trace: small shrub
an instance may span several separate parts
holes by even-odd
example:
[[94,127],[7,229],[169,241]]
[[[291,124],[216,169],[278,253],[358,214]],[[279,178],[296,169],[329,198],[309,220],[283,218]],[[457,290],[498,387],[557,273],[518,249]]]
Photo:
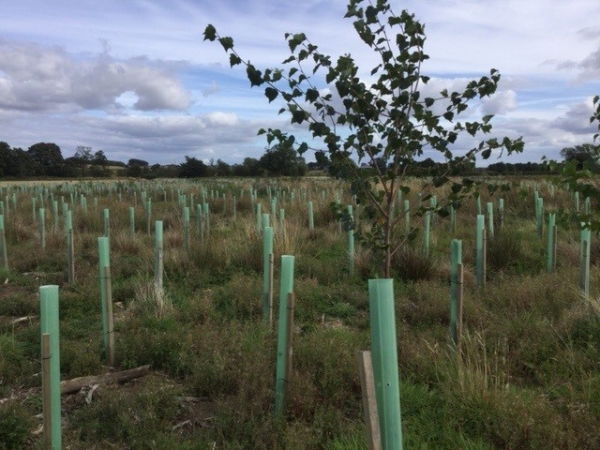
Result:
[[31,415],[25,408],[12,402],[0,406],[0,448],[8,450],[17,449],[21,449],[29,447],[28,443],[30,435],[30,430],[33,426]]
[[423,254],[420,248],[419,249],[406,245],[397,251],[394,255],[392,265],[394,271],[398,277],[404,280],[416,281],[430,279],[433,275],[433,260],[429,257]]

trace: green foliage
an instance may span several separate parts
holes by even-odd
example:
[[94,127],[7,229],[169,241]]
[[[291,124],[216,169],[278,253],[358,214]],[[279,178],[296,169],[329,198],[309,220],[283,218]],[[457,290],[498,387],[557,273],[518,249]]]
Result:
[[[340,193],[339,204],[351,203],[347,185],[323,178],[263,180],[163,180],[159,182],[95,184],[100,208],[111,209],[111,241],[117,370],[151,363],[151,375],[123,384],[98,387],[88,405],[85,392],[63,397],[64,447],[193,449],[200,448],[357,449],[366,447],[355,351],[369,348],[367,279],[376,273],[370,250],[357,244],[355,274],[348,275],[344,229],[367,227],[363,219],[346,218],[341,231],[327,205]],[[456,217],[456,232],[449,232],[449,219],[438,215],[433,225],[430,258],[422,257],[419,239],[407,245],[407,254],[397,253],[393,258],[404,443],[406,448],[456,449],[527,448],[598,448],[600,443],[599,373],[600,337],[596,298],[600,273],[596,260],[600,247],[592,249],[592,296],[584,300],[576,288],[579,245],[575,225],[568,221],[559,231],[558,271],[546,274],[542,268],[544,242],[537,237],[533,221],[532,190],[537,189],[549,208],[573,204],[569,193],[558,187],[551,197],[549,179],[515,179],[522,189],[502,193],[506,206],[504,223],[488,241],[488,281],[485,290],[476,289],[473,274],[473,220],[476,202],[466,200]],[[59,271],[64,265],[63,231],[49,232],[47,253],[39,252],[26,193],[20,193],[18,206],[7,223],[11,271],[3,273],[0,294],[0,394],[2,398],[39,388],[39,334],[37,286],[49,282],[61,282],[61,361],[63,379],[106,372],[101,348],[96,239],[103,226],[98,215],[76,210],[77,283],[63,284],[63,273],[41,274],[41,267]],[[286,232],[276,228],[275,251],[296,256],[294,360],[285,422],[275,422],[272,415],[275,334],[260,316],[261,240],[248,191],[251,187],[267,212],[269,189],[286,213]],[[161,310],[152,284],[152,237],[145,234],[143,223],[135,237],[128,236],[127,208],[133,200],[127,188],[136,189],[140,216],[140,189],[153,196],[153,217],[165,218],[165,298],[170,306]],[[448,345],[448,249],[451,238],[463,239],[464,285],[464,336],[460,358]],[[42,438],[31,434],[39,425],[40,395],[0,405],[0,430],[16,433],[14,448],[40,448]],[[198,198],[205,189],[212,212],[210,237],[202,241],[193,228],[191,252],[183,251],[178,191]],[[412,179],[402,195],[416,207],[422,179]],[[303,193],[312,194],[316,228],[308,231]],[[479,192],[484,205],[500,192],[492,186]],[[232,193],[238,197],[237,217],[234,221],[229,201]],[[27,315],[35,317],[12,326],[12,319]],[[0,433],[0,446],[12,438]],[[57,187],[54,196],[62,195],[64,187]],[[114,189],[123,189],[121,202]],[[230,195],[224,204],[219,194]]]
[[152,442],[177,411],[177,395],[181,393],[176,387],[162,385],[157,379],[149,379],[144,382],[146,388],[141,392],[113,391],[109,390],[99,393],[93,403],[77,411],[73,421],[79,431],[81,442],[95,442],[108,439],[138,448],[153,448]]
[[5,389],[17,381],[21,381],[21,377],[33,369],[31,362],[27,358],[25,345],[18,341],[8,334],[0,334],[0,394],[6,394]]
[[34,424],[29,411],[13,402],[9,402],[0,406],[0,448],[8,450],[27,448],[30,435],[30,430]]
[[[392,210],[398,190],[404,186],[406,172],[425,151],[437,151],[448,164],[436,180],[436,186],[446,181],[452,165],[475,161],[477,154],[487,160],[493,151],[520,152],[523,148],[522,139],[486,138],[462,155],[455,155],[453,146],[463,131],[475,138],[491,133],[490,115],[484,116],[480,121],[460,122],[458,116],[469,108],[471,100],[490,96],[495,93],[501,75],[496,69],[491,69],[490,74],[469,82],[462,92],[441,92],[439,96],[422,98],[421,91],[430,78],[422,73],[421,66],[429,57],[424,51],[425,37],[424,25],[404,9],[397,15],[386,0],[374,3],[361,0],[349,0],[345,17],[351,20],[358,37],[373,50],[379,62],[369,73],[378,77],[371,85],[362,81],[360,69],[350,54],[345,54],[335,59],[325,54],[302,33],[285,34],[291,55],[283,63],[283,67],[260,70],[237,54],[231,38],[221,36],[211,24],[205,28],[204,40],[226,42],[225,50],[234,61],[244,65],[251,86],[267,85],[265,95],[270,103],[280,96],[285,104],[278,112],[288,112],[291,124],[305,125],[312,136],[311,142],[296,142],[294,137],[278,129],[259,130],[259,134],[266,133],[268,143],[275,141],[286,147],[294,145],[301,154],[311,148],[320,160],[329,162],[338,176],[351,180],[353,191],[359,202],[370,205],[370,213],[365,216],[371,226],[371,232],[360,235],[374,249],[384,252],[384,275],[391,276],[391,255],[407,239],[395,232],[399,221],[392,219]],[[454,202],[471,190],[468,184],[454,183],[461,188],[451,193],[447,201]],[[364,171],[352,163],[353,159],[374,169],[374,173]],[[321,89],[323,76],[328,89]]]
[[[599,145],[587,144],[564,149],[560,153],[565,157],[566,161],[562,163],[554,161],[548,161],[547,163],[551,170],[560,170],[560,183],[573,193],[578,192],[582,201],[587,198],[597,203],[600,202],[600,190],[594,185],[592,169],[596,168],[600,150]],[[600,215],[597,211],[597,207],[588,214],[584,212],[577,212],[571,215],[575,222],[580,224],[581,228],[589,228],[596,233],[600,232]],[[593,104],[594,110],[589,120],[591,124],[595,124],[600,132],[600,95],[593,98]],[[593,134],[593,141],[596,142],[600,136],[600,133]],[[558,215],[565,215],[566,211],[561,209]]]
[[275,176],[303,176],[306,172],[306,165],[303,157],[299,156],[296,151],[296,150],[289,146],[281,144],[268,149],[258,162],[264,170],[270,175]]

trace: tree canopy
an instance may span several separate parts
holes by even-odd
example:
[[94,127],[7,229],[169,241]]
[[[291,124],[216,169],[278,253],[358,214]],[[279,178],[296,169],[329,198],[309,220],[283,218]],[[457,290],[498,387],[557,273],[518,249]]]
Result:
[[[432,95],[425,88],[431,78],[422,71],[423,64],[429,57],[424,50],[426,37],[424,25],[405,9],[396,14],[388,1],[349,0],[345,17],[351,20],[358,38],[373,51],[378,63],[369,69],[359,68],[354,58],[347,53],[335,58],[321,52],[318,45],[311,41],[305,33],[285,33],[291,55],[283,61],[281,67],[259,68],[237,52],[232,37],[219,34],[213,24],[206,25],[203,39],[218,42],[227,54],[231,67],[243,65],[251,87],[264,87],[264,94],[269,102],[281,101],[280,113],[286,113],[291,125],[304,126],[313,139],[299,141],[293,134],[272,128],[259,130],[257,134],[265,134],[269,145],[275,142],[287,148],[296,148],[300,155],[309,150],[315,151],[321,161],[328,160],[335,175],[349,180],[358,202],[365,204],[364,219],[372,225],[370,231],[361,236],[374,250],[384,252],[383,274],[389,278],[392,257],[414,233],[403,233],[398,231],[401,218],[393,218],[393,210],[398,192],[410,192],[410,187],[406,181],[408,169],[427,152],[439,154],[446,163],[446,169],[434,177],[432,186],[440,186],[448,181],[454,164],[474,163],[478,156],[487,160],[494,151],[511,153],[523,151],[523,139],[490,137],[492,115],[466,120],[459,120],[471,106],[473,100],[484,98],[495,94],[501,74],[494,68],[485,76],[467,83],[463,90],[452,92],[445,90]],[[440,202],[440,213],[450,204],[457,206],[461,198],[472,193],[475,183],[468,179],[452,182],[451,193],[446,202]],[[477,141],[463,152],[457,152],[457,142],[461,135]],[[373,168],[372,172],[361,170],[362,162]],[[424,198],[429,195],[426,187]]]

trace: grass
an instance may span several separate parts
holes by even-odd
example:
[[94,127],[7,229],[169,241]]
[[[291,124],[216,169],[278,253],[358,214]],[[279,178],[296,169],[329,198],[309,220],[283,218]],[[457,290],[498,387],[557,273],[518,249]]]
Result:
[[[348,272],[345,235],[340,233],[328,205],[341,185],[331,180],[292,181],[222,180],[195,182],[164,180],[150,183],[47,184],[57,199],[73,188],[87,190],[88,212],[74,206],[76,284],[65,284],[66,259],[64,237],[48,215],[47,248],[41,251],[31,213],[30,191],[18,191],[19,209],[10,209],[6,222],[10,270],[0,273],[0,321],[0,398],[32,390],[32,395],[0,403],[0,443],[6,448],[41,448],[41,437],[31,433],[40,425],[39,366],[39,310],[36,289],[43,284],[60,284],[61,370],[64,379],[107,371],[102,351],[96,238],[102,232],[101,209],[111,210],[111,261],[116,339],[116,369],[151,364],[151,375],[121,386],[100,386],[87,403],[86,392],[63,397],[63,441],[66,448],[257,449],[366,449],[356,351],[370,347],[366,280],[378,274],[373,255],[358,244],[354,274]],[[456,233],[448,233],[448,219],[435,218],[430,256],[424,256],[419,238],[395,255],[394,269],[404,448],[432,449],[555,448],[600,448],[600,339],[599,266],[591,266],[592,299],[583,299],[578,291],[578,233],[569,223],[559,229],[558,272],[547,274],[544,269],[544,241],[537,237],[533,220],[532,181],[523,179],[523,186],[505,194],[505,224],[488,243],[488,281],[485,291],[477,288],[473,277],[475,204],[467,201],[458,212]],[[294,337],[294,365],[284,421],[275,421],[272,415],[276,335],[261,319],[260,297],[262,273],[261,242],[248,192],[256,188],[264,211],[270,210],[267,187],[285,189],[277,203],[286,213],[285,236],[275,223],[276,262],[281,254],[296,255],[295,291],[297,298]],[[449,246],[451,238],[462,238],[465,269],[464,330],[462,352],[458,355],[448,344],[448,293]],[[194,195],[195,203],[202,201],[202,190],[208,193],[212,213],[210,235],[202,241],[192,216],[191,249],[184,251],[178,190]],[[147,235],[140,191],[152,196],[152,220],[164,220],[165,261],[165,294],[158,294],[153,284],[153,238]],[[553,199],[546,184],[536,181],[547,208],[570,207],[569,195],[559,190]],[[129,236],[128,210],[136,190],[136,236]],[[306,199],[314,202],[316,230],[307,230]],[[238,196],[237,219],[232,218],[231,195]],[[227,200],[210,199],[210,191],[227,193]],[[597,261],[600,247],[593,245],[592,262]],[[12,326],[14,318],[30,317]]]

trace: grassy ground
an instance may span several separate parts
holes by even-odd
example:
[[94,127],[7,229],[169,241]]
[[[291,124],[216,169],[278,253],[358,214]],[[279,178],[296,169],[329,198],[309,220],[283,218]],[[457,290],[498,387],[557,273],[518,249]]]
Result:
[[[120,386],[108,386],[63,397],[63,442],[65,448],[232,449],[359,449],[366,448],[355,352],[370,347],[366,280],[378,272],[367,250],[358,249],[355,274],[348,274],[345,241],[328,207],[337,186],[332,180],[281,181],[278,186],[296,190],[296,200],[278,200],[286,215],[286,236],[276,229],[275,252],[296,255],[295,291],[297,296],[294,365],[285,420],[279,423],[272,418],[276,334],[260,320],[261,246],[247,189],[253,181],[186,183],[164,181],[169,197],[165,203],[157,182],[143,186],[153,197],[152,218],[165,221],[165,303],[160,307],[152,286],[153,253],[137,191],[137,236],[130,237],[127,210],[134,203],[127,183],[112,186],[122,190],[122,202],[115,192],[88,193],[88,214],[75,205],[76,284],[65,284],[66,255],[63,234],[48,215],[47,248],[41,251],[28,192],[18,193],[19,210],[10,210],[6,222],[10,270],[0,276],[0,397],[32,391],[0,405],[0,448],[40,448],[41,398],[34,388],[40,385],[40,355],[37,288],[43,284],[60,284],[61,373],[63,379],[106,372],[102,351],[96,239],[102,232],[101,208],[111,208],[111,254],[116,335],[116,369],[151,364],[151,375]],[[504,195],[507,215],[503,229],[489,243],[487,288],[476,289],[473,274],[475,206],[468,203],[459,211],[457,233],[449,235],[447,219],[435,219],[431,257],[423,257],[419,239],[397,256],[394,266],[404,448],[434,449],[551,448],[600,448],[600,304],[598,300],[600,245],[592,245],[591,299],[583,299],[577,288],[579,248],[577,230],[567,223],[559,229],[558,270],[550,274],[544,272],[544,241],[536,236],[531,190],[517,187]],[[450,239],[461,238],[466,269],[463,354],[459,358],[448,344],[448,279]],[[181,213],[174,190],[180,189],[199,198],[201,189],[225,191],[229,200],[211,199],[211,237],[202,243],[194,229],[189,253],[183,249]],[[545,185],[538,187],[548,209],[571,206],[569,195],[557,191],[553,198]],[[307,230],[305,191],[315,204],[315,231]],[[264,182],[256,182],[264,212],[269,208]],[[232,219],[231,194],[238,195],[237,220]],[[14,318],[32,316],[14,325]],[[98,196],[98,209],[93,208],[93,197]]]

